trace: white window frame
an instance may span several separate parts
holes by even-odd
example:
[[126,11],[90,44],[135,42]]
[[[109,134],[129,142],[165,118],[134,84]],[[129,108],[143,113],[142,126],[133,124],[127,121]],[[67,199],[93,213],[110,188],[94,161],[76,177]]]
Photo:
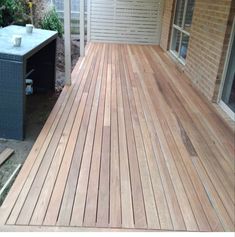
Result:
[[[173,22],[172,26],[171,33],[170,50],[169,50],[172,55],[182,64],[185,65],[187,61],[180,57],[180,50],[181,50],[183,34],[184,34],[190,37],[190,33],[184,30],[183,28],[185,21],[185,19],[187,11],[188,0],[185,0],[185,4],[184,7],[182,23],[181,27],[178,27],[180,26],[174,24],[176,15],[177,7],[177,2],[178,0],[175,1],[174,12]],[[179,51],[178,53],[173,50],[172,49],[173,37],[174,29],[178,30],[179,31],[181,35],[180,34]]]
[[218,101],[217,101],[219,105],[228,116],[234,121],[235,121],[235,113],[223,102],[222,97],[224,86],[227,74],[227,72],[229,64],[230,57],[231,55],[233,42],[235,41],[235,18],[234,16],[233,24],[231,32],[229,44],[227,53],[225,61],[225,64],[222,76],[222,80],[220,88],[218,97]]

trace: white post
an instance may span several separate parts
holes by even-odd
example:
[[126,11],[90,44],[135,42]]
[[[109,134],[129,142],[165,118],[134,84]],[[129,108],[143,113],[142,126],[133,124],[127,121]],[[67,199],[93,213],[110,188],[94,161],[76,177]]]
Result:
[[84,21],[85,15],[85,6],[84,2],[85,2],[84,0],[80,0],[80,55],[82,58],[85,54],[85,29],[84,25],[85,25],[84,23],[85,19]]
[[90,39],[90,33],[91,19],[90,14],[91,16],[91,0],[87,0],[87,40],[89,43]]
[[71,85],[71,0],[64,0],[64,34],[65,52],[65,81],[66,85]]

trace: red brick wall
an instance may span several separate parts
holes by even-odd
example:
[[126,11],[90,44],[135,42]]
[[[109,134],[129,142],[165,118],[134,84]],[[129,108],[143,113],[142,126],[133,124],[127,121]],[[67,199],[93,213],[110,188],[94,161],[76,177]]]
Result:
[[[232,16],[234,16],[234,0],[196,0],[195,3],[194,13],[190,37],[188,52],[186,61],[186,65],[184,68],[185,73],[196,87],[210,100],[213,101],[217,100],[224,64],[224,60],[226,55],[228,43],[230,35],[232,23]],[[164,50],[168,49],[166,41],[167,34],[165,33],[171,29],[171,24],[165,24],[166,20],[163,20],[163,32],[161,45]],[[173,16],[168,15],[169,19]],[[165,5],[169,8],[168,4]],[[165,1],[169,2],[170,0]]]

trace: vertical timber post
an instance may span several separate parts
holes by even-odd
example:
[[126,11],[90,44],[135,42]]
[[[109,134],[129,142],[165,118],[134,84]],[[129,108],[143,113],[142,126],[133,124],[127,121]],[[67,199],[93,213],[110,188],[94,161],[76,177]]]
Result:
[[71,85],[71,0],[64,0],[64,34],[65,52],[65,81],[66,85]]

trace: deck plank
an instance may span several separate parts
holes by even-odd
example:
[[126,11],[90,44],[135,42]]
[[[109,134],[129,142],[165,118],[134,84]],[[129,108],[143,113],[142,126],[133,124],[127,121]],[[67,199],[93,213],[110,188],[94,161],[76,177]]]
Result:
[[111,128],[111,89],[112,91],[111,84],[111,56],[112,54],[111,49],[111,45],[108,45],[107,52],[107,58],[104,71],[105,70],[107,74],[106,86],[105,105],[104,111],[103,130],[102,147],[101,156],[100,171],[99,182],[98,204],[97,209],[97,216],[96,225],[99,227],[109,227],[109,214],[110,192],[110,160]]
[[[75,166],[74,162],[75,162],[73,158],[74,156],[74,152],[76,148],[78,136],[81,130],[81,126],[83,117],[84,115],[85,109],[80,111],[80,113],[77,117],[76,124],[75,122],[74,128],[70,137],[69,145],[67,146],[65,154],[60,169],[50,200],[43,222],[44,225],[55,225],[57,221],[58,215],[60,209],[61,203],[64,193],[64,191],[69,174],[70,168],[72,164]],[[88,76],[90,71],[88,69],[93,67],[95,60],[95,55],[96,51],[94,49],[93,53],[89,59],[86,63],[87,67],[83,67],[83,78],[89,77]],[[80,88],[84,88],[85,84],[85,80],[84,83],[82,87]],[[79,162],[78,158],[76,161]]]
[[[213,151],[208,145],[201,132],[203,128],[198,126],[197,122],[193,121],[195,120],[194,116],[190,116],[189,109],[185,108],[185,104],[187,104],[187,101],[183,99],[181,94],[176,92],[172,85],[168,84],[168,89],[165,85],[165,87],[168,91],[165,93],[170,96],[164,98],[171,107],[175,112],[184,126],[191,139],[192,142],[198,154],[198,159],[193,159],[194,165],[199,165],[199,167],[203,168],[203,174],[205,171],[212,181],[215,186],[215,191],[213,186],[209,185],[210,181],[203,180],[203,183],[209,186],[205,187],[210,197],[210,201],[214,203],[213,205],[218,205],[221,207],[216,210],[220,212],[219,216],[222,215],[224,220],[228,220],[224,223],[224,227],[228,228],[228,226],[232,227],[232,221],[234,224],[234,200],[232,200],[226,189],[229,189],[229,192],[234,193],[234,181],[229,187],[226,185],[231,177],[231,174],[220,166],[219,167],[214,154],[213,156]],[[225,185],[221,183],[221,178],[225,177],[216,175],[217,172],[221,173],[226,173],[230,178],[226,178]],[[164,80],[159,80],[159,81],[162,86],[162,90],[164,87]],[[216,192],[218,193],[219,197],[217,197]],[[211,192],[214,195],[210,195]],[[202,177],[202,172],[200,176]],[[220,201],[221,198],[222,204]]]
[[[79,174],[77,186],[74,199],[74,204],[71,211],[71,225],[82,225],[84,216],[84,212],[86,203],[87,188],[89,180],[90,166],[92,155],[93,146],[96,123],[97,114],[99,103],[100,94],[101,90],[102,78],[98,76],[97,80],[94,79],[102,72],[102,70],[98,63],[96,70],[95,69],[93,80],[97,81],[96,82],[96,86],[94,94],[92,107],[91,109],[88,127],[85,144],[82,156],[83,157]],[[61,217],[64,218],[64,214],[60,213]],[[100,64],[100,59],[98,59],[98,60]],[[68,218],[65,218],[65,222],[66,220]],[[102,56],[102,54],[99,55]],[[60,224],[62,223],[57,223]]]
[[120,167],[119,146],[118,125],[117,102],[117,85],[116,70],[117,64],[116,66],[117,47],[116,45],[112,45],[112,62],[111,66],[112,74],[112,79],[111,112],[111,144],[110,169],[110,226],[119,227],[121,227],[121,198],[120,194],[121,190],[120,175]]
[[234,156],[235,146],[232,141],[234,134],[217,114],[214,109],[188,82],[186,76],[178,71],[168,56],[157,46],[149,46],[90,43],[87,48],[86,56],[79,61],[72,74],[72,85],[64,88],[22,169],[0,210],[0,228],[4,229],[10,226],[18,228],[62,228],[123,229],[144,230],[234,231],[234,202]]
[[[144,76],[141,73],[138,68],[141,68],[141,64],[138,53],[132,46],[132,53],[134,54],[136,62],[136,67],[137,69],[136,74],[138,89],[140,96],[143,108],[144,108],[145,114],[148,118],[148,127],[151,134],[151,138],[155,145],[153,146],[156,156],[157,164],[164,188],[168,206],[171,214],[172,223],[175,230],[185,230],[185,225],[183,217],[172,181],[166,164],[164,160],[164,154],[161,148],[159,139],[156,133],[155,129],[156,125],[155,124],[158,118],[155,110],[154,105],[148,92],[148,88],[140,78]],[[146,79],[146,74],[145,77]]]
[[131,113],[130,102],[128,98],[128,94],[127,87],[125,80],[128,75],[125,74],[125,67],[124,63],[123,56],[120,48],[119,53],[119,57],[121,77],[121,82],[123,101],[124,107],[125,123],[126,129],[127,143],[129,158],[129,166],[131,179],[132,195],[133,203],[134,219],[134,223],[136,228],[147,228],[147,222],[146,218],[144,200],[140,175],[139,168],[137,153],[136,144],[134,136],[134,132],[133,125],[131,117]]
[[106,60],[107,55],[105,51],[106,47],[104,47],[104,51],[102,53],[102,57],[101,61],[102,69],[101,73],[99,75],[102,79],[101,94],[100,96],[98,112],[96,125],[95,138],[94,142],[92,158],[90,170],[90,174],[88,187],[86,201],[86,206],[84,216],[84,221],[83,225],[88,227],[97,225],[96,224],[97,208],[97,204],[99,188],[100,161],[102,147],[103,125],[105,102],[106,78],[106,74],[104,61]]
[[[153,96],[156,94],[159,94],[159,103],[156,103],[157,110],[160,111],[159,116],[161,125],[167,138],[168,143],[170,150],[174,151],[174,158],[176,166],[180,175],[181,180],[183,184],[188,198],[194,214],[196,220],[200,231],[211,231],[210,226],[208,222],[197,195],[196,191],[193,187],[190,177],[187,172],[183,163],[179,150],[179,146],[176,145],[176,141],[170,129],[173,124],[167,122],[166,118],[170,116],[171,111],[169,110],[168,105],[164,101],[162,97],[165,95],[160,96],[163,91],[158,90],[158,87],[154,87],[155,81],[159,79],[159,77],[164,77],[161,72],[161,68],[151,63],[151,59],[145,50],[146,57],[148,57],[151,64],[153,68],[154,73],[154,77],[152,81],[148,81],[151,86],[155,89]],[[195,157],[196,155],[196,151],[191,151]],[[195,149],[192,146],[191,150]]]
[[[94,69],[90,71],[88,78],[91,78],[91,84],[86,84],[84,91],[89,93],[88,96],[88,100],[85,109],[82,121],[81,126],[73,156],[73,162],[71,166],[66,186],[63,197],[57,221],[57,225],[62,226],[66,226],[70,225],[71,214],[74,210],[73,208],[77,201],[76,191],[81,183],[80,180],[80,176],[85,179],[89,173],[89,158],[91,153],[92,145],[92,138],[93,130],[95,122],[95,116],[97,104],[97,98],[99,95],[99,87],[98,82],[96,78],[100,68],[99,65],[100,61],[99,59],[100,53],[98,49],[97,55],[94,66]],[[83,219],[83,212],[77,212],[76,215]],[[81,191],[86,192],[86,179],[84,183],[84,190]],[[85,176],[82,175],[86,169]],[[83,198],[83,195],[80,196]],[[82,158],[86,157],[86,159]]]
[[[134,221],[133,202],[131,188],[131,179],[130,175],[129,162],[127,144],[127,138],[126,134],[127,134],[125,123],[124,110],[124,106],[122,90],[121,83],[121,79],[120,62],[118,54],[116,57],[116,62],[117,68],[116,72],[117,84],[118,108],[118,125],[119,141],[120,163],[121,188],[121,196],[122,218],[122,226],[125,228],[133,228],[134,226]],[[118,52],[119,50],[119,46],[117,50]]]
[[[129,97],[131,114],[133,127],[138,159],[140,176],[143,189],[143,194],[146,214],[147,224],[148,228],[158,229],[160,228],[160,224],[158,215],[158,211],[156,206],[155,197],[153,192],[152,183],[149,172],[149,168],[148,164],[147,159],[153,159],[153,154],[151,149],[149,143],[147,143],[149,136],[149,134],[145,131],[147,133],[141,133],[140,124],[140,119],[137,112],[137,106],[134,95],[135,86],[132,87],[134,78],[130,68],[128,68],[128,63],[126,59],[127,52],[124,50],[122,50],[124,66],[125,71],[126,75],[126,81],[127,93]],[[147,146],[144,146],[144,143],[147,144]]]
[[[129,62],[133,60],[132,57],[133,57],[128,47],[126,50],[126,55],[129,55],[130,59],[127,58],[127,64],[129,68],[129,73],[132,74],[132,80],[131,80],[133,87],[133,94],[135,101],[137,112],[139,118],[140,126],[142,133],[144,145],[147,157],[147,164],[149,171],[153,189],[157,210],[158,212],[161,229],[172,229],[172,223],[167,203],[163,186],[158,167],[156,160],[155,154],[153,146],[155,146],[154,142],[152,142],[151,135],[151,131],[148,130],[147,124],[151,118],[149,117],[149,113],[145,113],[145,109],[142,106],[140,96],[138,92],[138,83],[136,82],[133,83],[132,81],[138,79],[133,69],[135,65],[133,65]],[[146,201],[148,202],[148,197]]]

